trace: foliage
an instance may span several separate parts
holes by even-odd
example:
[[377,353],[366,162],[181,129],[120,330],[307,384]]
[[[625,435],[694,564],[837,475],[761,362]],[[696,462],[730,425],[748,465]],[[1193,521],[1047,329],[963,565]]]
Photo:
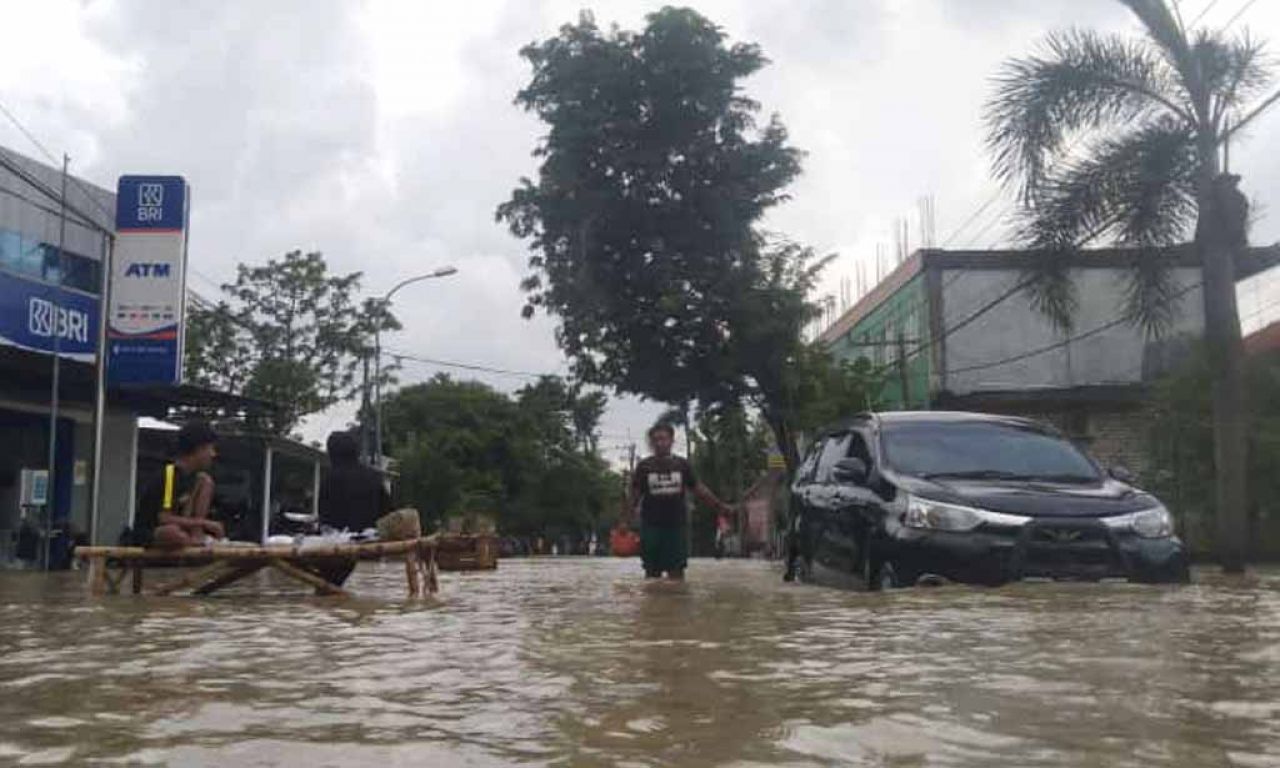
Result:
[[1272,80],[1262,44],[1245,33],[1231,38],[1224,31],[1186,30],[1163,0],[1123,0],[1144,24],[1146,38],[1134,39],[1079,29],[1050,34],[1038,54],[1009,62],[998,77],[996,91],[987,107],[988,137],[998,178],[1017,189],[1023,203],[1021,241],[1044,254],[1028,283],[1036,305],[1063,328],[1069,328],[1076,305],[1075,287],[1056,264],[1060,255],[1098,237],[1139,251],[1132,268],[1123,313],[1154,336],[1170,327],[1177,301],[1168,278],[1170,261],[1166,248],[1189,237],[1210,193],[1206,179],[1216,174],[1218,149],[1260,112],[1251,107]]
[[1021,239],[1041,254],[1026,281],[1034,305],[1066,330],[1077,305],[1075,287],[1058,257],[1102,235],[1135,250],[1122,316],[1154,336],[1167,331],[1181,301],[1170,277],[1170,246],[1186,238],[1194,226],[1194,247],[1201,264],[1205,329],[1214,393],[1214,452],[1219,457],[1215,492],[1220,554],[1225,571],[1243,572],[1247,539],[1247,435],[1241,410],[1247,399],[1236,296],[1235,259],[1247,244],[1248,203],[1237,187],[1239,177],[1221,171],[1220,156],[1226,144],[1280,99],[1280,90],[1263,97],[1273,78],[1263,45],[1246,34],[1231,37],[1223,30],[1187,30],[1174,0],[1121,0],[1140,20],[1146,36],[1139,40],[1081,30],[1052,35],[1040,55],[1007,64],[988,108],[989,138],[998,177],[1020,191],[1024,211]]
[[558,342],[571,360],[576,378],[671,404],[735,405],[745,400],[761,408],[789,459],[794,457],[785,391],[786,365],[798,354],[800,330],[814,312],[806,297],[822,264],[809,249],[767,237],[757,226],[766,211],[785,199],[784,189],[800,173],[800,152],[788,145],[785,129],[776,117],[761,127],[756,123],[757,104],[741,95],[739,81],[761,69],[767,62],[755,44],[728,44],[720,28],[690,9],[665,8],[648,16],[643,31],[601,30],[588,13],[549,39],[522,49],[534,72],[516,102],[539,116],[550,129],[533,154],[542,160],[537,180],[524,179],[496,215],[532,248],[526,316],[540,308],[559,317]]
[[789,382],[794,391],[791,396],[799,405],[796,423],[800,430],[809,432],[876,407],[876,398],[883,388],[884,371],[876,369],[866,357],[860,357],[855,362],[837,359],[824,348],[815,344],[804,348],[791,371],[792,377]]
[[[1154,395],[1148,438],[1152,463],[1148,478],[1151,490],[1163,499],[1177,517],[1180,531],[1197,551],[1203,552],[1213,545],[1215,465],[1214,461],[1212,407],[1210,395],[1212,374],[1207,356],[1201,349],[1180,372],[1161,381]],[[1280,464],[1280,356],[1251,358],[1248,370],[1252,399],[1249,413],[1250,441],[1248,481],[1254,506],[1251,512],[1254,547],[1266,548],[1271,556],[1280,553],[1280,474],[1274,471]]]
[[403,502],[421,510],[429,520],[477,512],[493,515],[504,532],[523,534],[585,531],[616,515],[622,482],[594,452],[599,414],[589,416],[600,400],[594,393],[585,393],[555,377],[545,377],[511,397],[478,382],[456,381],[442,374],[425,383],[407,387],[390,396],[384,405],[386,440],[390,453],[398,459],[401,472],[400,492]]
[[723,500],[733,502],[741,500],[744,494],[765,471],[771,436],[767,426],[741,406],[713,408],[699,413],[696,423],[698,450],[694,457],[694,468],[698,478]]
[[355,395],[361,386],[356,376],[361,362],[370,356],[374,329],[393,330],[401,326],[384,306],[372,299],[357,303],[361,274],[331,275],[321,254],[295,251],[261,266],[238,265],[236,282],[222,287],[228,298],[211,308],[193,307],[189,319],[185,358],[186,375],[191,382],[222,390],[279,404],[282,413],[269,426],[279,433],[289,433],[302,418]]

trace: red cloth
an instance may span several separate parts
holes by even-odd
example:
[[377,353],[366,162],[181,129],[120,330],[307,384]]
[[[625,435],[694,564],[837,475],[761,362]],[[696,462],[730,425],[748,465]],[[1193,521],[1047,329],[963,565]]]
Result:
[[610,546],[612,554],[619,557],[630,557],[638,555],[640,548],[640,539],[637,533],[629,529],[620,527],[613,530],[610,535]]

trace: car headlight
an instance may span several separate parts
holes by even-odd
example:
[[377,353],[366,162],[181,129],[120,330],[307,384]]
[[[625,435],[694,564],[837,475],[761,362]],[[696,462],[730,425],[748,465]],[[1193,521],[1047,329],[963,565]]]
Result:
[[920,529],[961,532],[973,530],[984,523],[1012,527],[1020,526],[1030,521],[1029,517],[994,512],[986,510],[912,496],[907,499],[907,510],[902,523],[908,527]]
[[1111,530],[1130,531],[1143,538],[1167,538],[1173,535],[1173,520],[1171,515],[1165,507],[1157,506],[1146,510],[1102,519]]

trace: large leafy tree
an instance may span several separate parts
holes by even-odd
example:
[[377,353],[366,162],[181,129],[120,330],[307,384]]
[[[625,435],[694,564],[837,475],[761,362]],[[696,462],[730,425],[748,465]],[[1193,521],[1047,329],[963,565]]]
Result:
[[1044,255],[1027,279],[1034,304],[1067,329],[1076,305],[1074,288],[1058,256],[1101,236],[1136,250],[1123,313],[1150,333],[1160,333],[1174,313],[1179,293],[1171,280],[1166,248],[1192,236],[1202,265],[1205,333],[1211,355],[1219,547],[1225,569],[1243,569],[1246,540],[1246,420],[1240,325],[1235,298],[1235,260],[1246,243],[1247,206],[1233,176],[1223,173],[1223,148],[1280,97],[1280,92],[1264,96],[1271,79],[1262,43],[1246,35],[1186,28],[1176,10],[1163,0],[1122,0],[1141,21],[1146,35],[1137,39],[1079,29],[1050,35],[1039,54],[1007,63],[988,106],[989,138],[999,179],[1018,190],[1025,214],[1022,240]]
[[432,519],[480,512],[492,515],[506,533],[550,534],[586,531],[615,512],[620,483],[597,453],[581,449],[596,438],[597,421],[575,414],[575,404],[598,401],[594,395],[578,393],[561,379],[548,376],[510,396],[477,382],[457,381],[443,375],[395,392],[385,404],[387,446],[401,466],[401,499]]
[[362,274],[331,275],[321,254],[295,251],[260,266],[238,265],[236,282],[222,286],[227,298],[210,307],[193,307],[189,318],[185,366],[187,378],[195,383],[265,400],[279,405],[278,415],[268,427],[283,434],[292,431],[303,417],[355,396],[362,386],[361,365],[369,359],[375,326],[388,331],[401,327],[383,303],[370,299],[362,302],[357,298]]
[[800,349],[800,330],[813,313],[806,297],[821,264],[808,249],[767,237],[759,228],[760,217],[785,198],[785,189],[800,171],[800,153],[787,143],[786,131],[776,118],[757,124],[758,105],[742,94],[740,82],[768,63],[757,45],[728,43],[719,27],[690,9],[667,8],[649,15],[643,31],[601,30],[588,13],[554,37],[521,50],[534,71],[531,81],[517,96],[517,104],[535,113],[549,128],[534,153],[542,162],[536,179],[525,179],[497,212],[515,235],[530,242],[527,316],[540,309],[559,317],[558,342],[573,362],[575,378],[671,404],[735,404],[745,399],[760,408],[794,467],[793,409],[786,396],[787,365]]

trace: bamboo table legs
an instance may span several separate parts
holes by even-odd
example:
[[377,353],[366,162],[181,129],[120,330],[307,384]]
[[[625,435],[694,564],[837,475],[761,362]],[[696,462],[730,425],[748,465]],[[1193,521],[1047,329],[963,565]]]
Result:
[[[264,568],[271,568],[290,578],[314,589],[321,595],[350,595],[339,583],[349,574],[354,561],[346,567],[336,569],[301,558],[271,557],[243,558],[218,560],[155,589],[153,594],[162,596],[189,589],[195,595],[209,595],[241,580]],[[93,595],[118,594],[126,577],[131,577],[131,590],[135,595],[143,592],[143,573],[146,563],[137,559],[116,560],[114,569],[108,562],[107,555],[87,556],[90,589]],[[404,552],[408,594],[412,599],[425,594],[434,594],[439,590],[438,567],[435,548],[426,544]]]

